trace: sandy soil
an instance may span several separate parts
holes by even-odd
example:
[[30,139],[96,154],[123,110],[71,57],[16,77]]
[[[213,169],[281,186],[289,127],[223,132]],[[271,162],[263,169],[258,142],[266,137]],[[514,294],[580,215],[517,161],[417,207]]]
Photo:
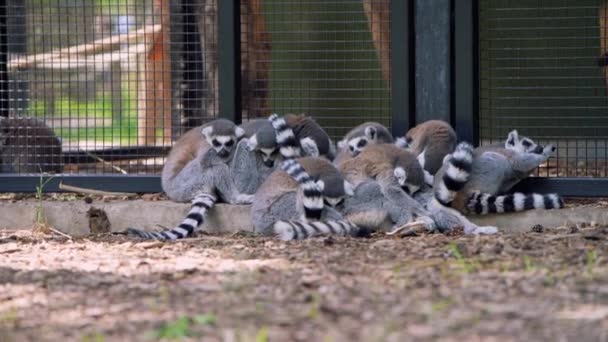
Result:
[[147,341],[161,339],[247,341],[340,341],[467,340],[608,340],[608,227],[568,227],[553,229],[537,227],[536,232],[486,237],[431,235],[397,238],[378,235],[370,239],[355,239],[327,237],[289,243],[243,235],[229,236],[201,236],[174,243],[128,241],[122,236],[98,236],[75,240],[59,236],[40,237],[28,232],[0,232],[0,341]]

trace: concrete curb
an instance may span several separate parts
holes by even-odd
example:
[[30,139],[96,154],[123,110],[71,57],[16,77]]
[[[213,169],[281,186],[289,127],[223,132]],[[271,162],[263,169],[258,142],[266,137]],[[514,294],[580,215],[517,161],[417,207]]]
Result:
[[[104,210],[111,224],[111,231],[122,231],[129,227],[152,229],[160,226],[172,227],[181,222],[190,208],[190,204],[175,203],[168,201],[154,201],[133,200],[129,201],[96,202],[89,204],[78,201],[41,201],[42,207],[48,224],[55,228],[73,236],[85,236],[89,234],[89,220],[86,212],[92,207]],[[604,207],[589,205],[557,210],[544,211],[540,210],[529,211],[522,213],[471,217],[472,221],[480,225],[494,225],[504,232],[509,233],[529,231],[532,227],[539,224],[547,228],[594,222],[603,225],[608,225],[608,210]],[[210,212],[202,229],[211,232],[221,232],[252,231],[249,206],[218,204]],[[0,202],[0,229],[31,229],[35,222],[38,203],[34,201],[23,201],[14,203]]]

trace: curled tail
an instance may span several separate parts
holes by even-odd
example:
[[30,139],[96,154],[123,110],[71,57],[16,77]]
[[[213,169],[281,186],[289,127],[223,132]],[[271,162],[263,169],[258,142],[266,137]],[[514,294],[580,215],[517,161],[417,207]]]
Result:
[[297,181],[303,193],[303,205],[306,219],[319,220],[321,217],[324,206],[322,191],[325,185],[321,182],[315,182],[312,178],[295,159],[287,159],[280,165],[281,169],[290,175],[293,179]]
[[458,145],[453,153],[446,156],[444,161],[444,165],[446,168],[441,181],[436,188],[434,194],[439,203],[445,206],[450,206],[456,195],[456,193],[462,189],[468,180],[471,172],[473,159],[473,148],[470,144],[463,142]]
[[304,239],[315,236],[322,235],[337,235],[359,237],[365,237],[369,236],[372,230],[364,227],[360,227],[350,222],[343,220],[334,220],[307,222],[296,220],[292,220],[290,221],[277,221],[273,227],[275,232],[280,239],[286,241]]
[[299,146],[295,135],[293,131],[287,124],[285,120],[277,114],[272,114],[268,119],[270,120],[276,132],[276,141],[279,146],[281,155],[286,159],[296,158],[301,156],[301,150]]
[[501,213],[516,212],[535,209],[559,209],[564,207],[563,199],[557,194],[531,194],[515,193],[507,195],[498,196],[477,192],[471,193],[467,201],[467,208],[470,212],[481,215],[491,213]]
[[176,227],[172,229],[159,232],[148,232],[133,228],[127,228],[127,234],[129,235],[144,239],[171,240],[174,240],[188,237],[202,224],[206,213],[216,203],[217,199],[216,197],[210,194],[202,194],[195,197],[192,201],[192,206],[185,219]]

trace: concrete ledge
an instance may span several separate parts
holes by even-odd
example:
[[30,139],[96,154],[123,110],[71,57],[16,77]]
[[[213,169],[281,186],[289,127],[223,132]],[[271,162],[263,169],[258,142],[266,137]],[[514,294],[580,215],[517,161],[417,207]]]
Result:
[[[134,200],[130,201],[95,202],[90,204],[78,201],[43,201],[42,206],[48,224],[55,228],[73,236],[84,236],[90,233],[87,211],[92,207],[104,210],[111,224],[111,231],[122,231],[129,227],[134,227],[152,230],[159,226],[172,227],[181,222],[190,208],[190,204],[181,204],[168,201],[153,201]],[[497,225],[501,231],[509,233],[529,231],[534,225],[539,224],[548,228],[574,224],[595,222],[604,225],[608,225],[608,210],[604,207],[590,205],[551,211],[535,210],[522,213],[471,217],[472,222],[482,225]],[[249,206],[219,204],[211,210],[203,226],[204,230],[211,232],[223,232],[252,231]],[[30,229],[35,223],[38,202],[32,201],[23,201],[18,203],[0,202],[0,229]]]
[[[172,228],[183,220],[190,209],[190,204],[175,203],[168,201],[153,201],[134,200],[130,201],[95,202],[90,204],[77,201],[64,202],[60,201],[43,201],[42,206],[48,224],[55,228],[73,236],[84,236],[89,234],[89,220],[86,214],[90,207],[94,207],[105,211],[113,232],[122,231],[129,227],[153,230],[161,226]],[[250,223],[249,206],[218,204],[209,213],[203,226],[204,230],[211,232],[234,232],[243,230],[252,231],[252,227]],[[0,202],[0,229],[30,229],[36,222],[37,203],[32,201],[14,203]]]

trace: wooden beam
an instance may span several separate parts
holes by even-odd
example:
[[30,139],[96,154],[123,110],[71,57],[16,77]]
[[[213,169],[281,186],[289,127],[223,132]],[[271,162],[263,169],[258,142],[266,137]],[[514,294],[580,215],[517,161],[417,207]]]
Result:
[[[169,9],[169,0],[155,0],[154,5],[161,23],[161,28],[159,33],[154,40],[152,46],[145,59],[143,67],[143,79],[139,84],[144,88],[139,90],[140,101],[140,105],[138,117],[138,141],[140,145],[152,145],[156,144],[156,131],[157,127],[162,127],[163,131],[162,144],[171,144],[171,68],[169,48],[169,26],[170,22]],[[140,96],[144,96],[143,101]]]
[[115,50],[120,48],[122,44],[128,44],[142,39],[149,40],[156,40],[155,37],[161,30],[161,25],[150,25],[127,34],[117,35],[97,40],[93,42],[76,46],[55,50],[50,52],[23,57],[14,58],[8,62],[8,69],[12,71],[22,69],[26,69],[40,63],[59,58],[66,58],[73,55],[88,55]]

